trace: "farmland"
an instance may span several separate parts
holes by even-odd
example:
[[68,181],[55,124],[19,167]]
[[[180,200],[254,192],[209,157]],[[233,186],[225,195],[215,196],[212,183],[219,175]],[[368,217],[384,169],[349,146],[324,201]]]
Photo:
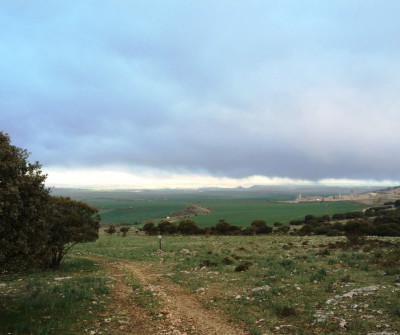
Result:
[[244,200],[240,201],[236,200],[231,200],[227,201],[199,202],[202,207],[208,207],[213,209],[212,213],[207,215],[193,218],[200,227],[204,227],[216,224],[219,219],[224,219],[232,224],[244,227],[249,226],[253,220],[261,219],[265,220],[270,226],[275,222],[288,223],[294,219],[304,219],[305,215],[310,214],[318,216],[328,215],[362,209],[362,206],[348,202],[341,202],[323,203],[319,202],[301,203],[296,204],[290,203],[251,201]]
[[[318,202],[290,203],[280,202],[276,200],[291,200],[294,196],[295,192],[259,192],[217,191],[204,193],[160,192],[141,192],[137,193],[125,191],[71,191],[65,194],[79,200],[85,201],[97,207],[101,216],[103,223],[123,223],[127,224],[140,223],[149,220],[157,222],[168,216],[173,212],[183,210],[191,203],[212,210],[209,214],[191,218],[201,227],[215,225],[220,219],[224,219],[232,224],[243,227],[249,226],[252,220],[262,219],[271,225],[275,222],[287,223],[293,219],[303,219],[306,214],[317,215],[331,215],[361,209],[367,207],[350,202]],[[327,195],[333,194],[328,192],[324,191]]]

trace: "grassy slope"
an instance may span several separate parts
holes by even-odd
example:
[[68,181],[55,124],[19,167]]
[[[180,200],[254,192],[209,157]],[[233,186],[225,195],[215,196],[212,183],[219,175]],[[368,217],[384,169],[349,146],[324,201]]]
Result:
[[35,272],[25,274],[0,276],[0,334],[34,334],[38,335],[51,334],[75,334],[82,333],[84,329],[90,330],[91,321],[97,313],[101,312],[107,302],[111,283],[104,270],[92,261],[85,259],[66,257],[59,271]]
[[[341,334],[344,330],[348,334],[358,334],[376,331],[378,325],[389,332],[400,328],[400,290],[396,283],[400,281],[399,252],[396,248],[381,244],[370,249],[367,245],[360,249],[345,249],[329,246],[332,242],[344,240],[340,237],[257,236],[253,237],[233,236],[229,237],[213,236],[207,238],[203,236],[188,237],[170,236],[163,237],[163,254],[157,256],[158,240],[156,236],[129,236],[125,238],[119,236],[107,237],[103,235],[99,242],[79,246],[79,252],[91,252],[144,263],[167,276],[177,283],[186,287],[195,294],[200,287],[204,289],[199,298],[207,305],[226,311],[232,318],[244,321],[253,335],[273,332],[277,334]],[[340,298],[328,305],[327,300],[342,295],[354,289],[375,285],[379,289],[366,295],[361,294],[351,298]],[[236,272],[235,267],[247,261],[252,264],[248,271]],[[316,322],[318,313],[327,319],[323,322]],[[184,248],[189,249],[191,254],[182,255],[179,251]],[[340,326],[341,319],[346,321],[345,329]],[[290,324],[290,328],[275,328]],[[386,239],[399,242],[399,238]],[[259,289],[268,285],[269,289]],[[204,267],[199,264],[211,264]]]

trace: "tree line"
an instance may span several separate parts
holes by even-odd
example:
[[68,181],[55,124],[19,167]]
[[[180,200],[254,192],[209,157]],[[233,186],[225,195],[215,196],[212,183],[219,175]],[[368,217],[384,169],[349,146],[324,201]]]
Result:
[[252,221],[250,227],[244,228],[231,224],[222,218],[216,225],[203,228],[198,227],[197,223],[191,219],[186,219],[177,224],[166,220],[160,222],[157,226],[152,222],[144,223],[143,229],[146,233],[155,235],[156,234],[161,234],[168,235],[172,234],[193,235],[249,235],[268,234],[272,232],[273,228],[267,225],[264,220],[256,220]]
[[0,132],[0,274],[9,271],[23,271],[33,268],[58,268],[63,257],[74,244],[97,240],[100,220],[97,209],[83,202],[73,200],[67,197],[54,196],[50,194],[50,189],[45,187],[45,182],[47,175],[43,174],[39,162],[32,163],[28,162],[29,154],[26,150],[12,145],[8,134]]
[[273,225],[274,227],[267,225],[266,220],[255,220],[251,222],[250,226],[244,228],[231,224],[222,218],[216,225],[203,228],[198,227],[195,221],[188,219],[183,220],[177,224],[167,220],[163,220],[157,226],[152,222],[147,222],[143,227],[143,231],[152,235],[158,234],[169,235],[173,234],[190,235],[255,235],[275,233],[280,234],[308,235],[347,236],[363,235],[386,236],[400,236],[400,199],[392,203],[388,203],[384,206],[367,208],[365,211],[356,211],[331,215],[315,216],[310,214],[305,216],[303,220],[292,220],[286,225],[276,221]]

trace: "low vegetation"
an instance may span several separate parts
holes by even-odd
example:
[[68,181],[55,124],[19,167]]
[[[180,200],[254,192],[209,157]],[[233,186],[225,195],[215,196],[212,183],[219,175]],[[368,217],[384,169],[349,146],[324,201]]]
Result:
[[111,286],[110,279],[102,267],[89,259],[67,257],[58,271],[47,272],[37,271],[20,274],[9,274],[0,276],[0,334],[35,334],[39,335],[50,334],[75,334],[89,332],[93,327],[93,322],[103,313],[110,298]]
[[[350,245],[345,237],[272,235],[244,236],[163,236],[163,248],[159,250],[158,237],[129,234],[124,238],[117,236],[110,245],[103,234],[97,243],[86,244],[77,246],[79,253],[93,253],[107,257],[145,264],[174,282],[184,286],[201,300],[205,306],[222,310],[229,314],[232,319],[245,323],[251,334],[256,335],[273,332],[277,334],[339,334],[343,332],[350,334],[368,333],[379,330],[393,332],[400,327],[399,307],[400,287],[400,238],[366,238],[364,245]],[[156,297],[144,297],[140,303],[145,304],[147,300],[154,310]],[[152,315],[158,315],[153,309]]]

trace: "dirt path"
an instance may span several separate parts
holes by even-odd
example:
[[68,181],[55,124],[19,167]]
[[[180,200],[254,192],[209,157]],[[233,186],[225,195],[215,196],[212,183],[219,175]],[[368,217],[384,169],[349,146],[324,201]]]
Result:
[[[152,269],[146,266],[126,261],[113,261],[97,256],[90,257],[97,262],[104,264],[112,274],[115,280],[113,294],[113,299],[108,312],[114,316],[105,329],[109,334],[168,335],[248,335],[243,329],[229,321],[226,315],[217,310],[206,309],[196,296],[189,293],[183,288],[173,283],[168,279],[157,273]],[[132,276],[146,289],[153,292],[160,304],[157,320],[148,316],[135,304],[133,297],[135,293],[127,283]]]

